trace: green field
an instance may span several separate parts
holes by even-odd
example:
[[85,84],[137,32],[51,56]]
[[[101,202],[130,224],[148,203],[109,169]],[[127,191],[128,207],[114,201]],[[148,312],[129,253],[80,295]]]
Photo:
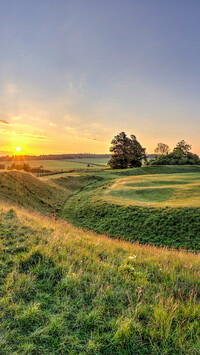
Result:
[[183,173],[181,174],[175,174],[171,175],[167,174],[153,175],[137,176],[124,178],[115,180],[113,184],[106,189],[103,190],[102,197],[107,201],[119,204],[129,205],[130,204],[151,207],[200,207],[200,173]]
[[[45,169],[83,169],[87,168],[87,165],[90,164],[91,168],[93,167],[98,168],[102,168],[100,169],[107,167],[107,164],[109,159],[105,158],[90,158],[86,159],[82,159],[62,160],[31,160],[23,161],[24,162],[29,164],[32,167],[37,167],[41,166]],[[6,168],[11,165],[12,162],[4,162],[1,164],[5,164]],[[15,161],[16,165],[18,162],[16,161]],[[20,163],[22,163],[22,162],[21,160]]]
[[[57,176],[51,179],[40,179],[28,173],[14,171],[0,172],[0,351],[1,355],[20,354],[73,354],[103,354],[166,355],[171,354],[196,355],[200,354],[200,257],[200,209],[196,199],[192,208],[187,189],[195,190],[199,183],[200,167],[148,167],[117,171],[96,169],[86,170],[82,169],[76,173]],[[161,197],[150,194],[140,196],[140,201],[126,196],[134,189],[143,190],[162,190]],[[179,196],[179,205],[164,206],[183,189],[188,197]],[[169,188],[174,189],[172,194],[166,195]],[[120,194],[112,197],[111,192]],[[186,204],[181,207],[180,200]],[[125,191],[123,198],[120,191]],[[75,228],[74,224],[84,229]],[[120,199],[120,203],[114,199]]]

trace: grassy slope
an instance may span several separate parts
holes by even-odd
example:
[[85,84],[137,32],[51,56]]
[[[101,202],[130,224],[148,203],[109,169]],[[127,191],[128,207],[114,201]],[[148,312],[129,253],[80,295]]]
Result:
[[[111,184],[114,178],[119,177],[120,172],[106,171],[96,172],[91,170],[90,174],[84,175],[84,173],[76,176],[68,176],[50,180],[42,181],[27,173],[15,172],[10,172],[0,173],[0,198],[15,204],[19,204],[27,208],[36,210],[43,213],[55,214],[57,216],[62,216],[76,225],[88,229],[92,229],[99,233],[107,234],[128,240],[137,241],[157,245],[198,250],[200,249],[200,208],[149,208],[137,206],[124,206],[108,203],[99,198],[99,191],[104,190],[104,186]],[[131,169],[133,174],[138,174],[138,172],[145,174],[154,171],[154,174],[158,172],[157,167],[147,167],[138,169]],[[130,170],[122,171],[123,176],[130,173]],[[183,172],[188,171],[188,167],[181,167]],[[190,167],[192,171],[197,167]],[[162,168],[159,167],[159,171],[163,172]],[[177,172],[177,167],[174,167],[174,171]],[[167,172],[166,167],[164,167],[165,173]],[[170,166],[169,171],[172,171]]]
[[92,185],[92,189],[95,184],[100,182],[100,185],[102,185],[102,180],[104,183],[104,178],[100,176],[96,175],[80,175],[76,174],[78,175],[66,176],[62,176],[51,180],[55,183],[63,188],[64,188],[70,191],[75,194]]
[[104,202],[98,198],[94,199],[93,195],[93,191],[85,193],[85,191],[80,194],[70,199],[65,207],[64,214],[69,221],[76,225],[84,228],[93,230],[99,233],[107,234],[113,237],[118,237],[122,239],[133,241],[138,241],[143,244],[152,244],[160,246],[166,246],[196,250],[200,250],[200,232],[199,228],[200,222],[200,208],[164,208],[160,209],[135,206],[123,206]]
[[61,212],[64,204],[71,194],[70,191],[52,183],[43,181],[39,179],[28,173],[14,171],[8,172],[0,172],[0,199],[6,201],[16,204],[48,214],[53,213],[57,214]]
[[107,234],[128,240],[137,241],[141,243],[147,243],[164,246],[165,245],[172,247],[200,250],[200,232],[199,228],[200,222],[200,208],[172,208],[168,207],[162,208],[149,208],[137,206],[125,206],[113,204],[102,200],[98,194],[113,183],[114,178],[121,176],[156,174],[161,173],[169,174],[176,173],[200,172],[200,167],[185,167],[147,167],[143,168],[118,171],[114,171],[100,172],[105,179],[97,185],[91,185],[86,187],[79,193],[70,198],[67,203],[64,210],[64,217],[76,225],[88,229],[92,229],[97,232]]
[[0,204],[0,287],[1,304],[0,311],[0,353],[4,355],[17,354],[140,354],[200,354],[200,300],[200,260],[198,256],[191,253],[134,244],[84,232],[73,227],[62,221],[58,221],[19,209]]

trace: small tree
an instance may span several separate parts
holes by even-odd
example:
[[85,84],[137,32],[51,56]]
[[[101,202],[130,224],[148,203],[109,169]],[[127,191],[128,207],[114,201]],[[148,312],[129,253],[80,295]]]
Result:
[[163,155],[169,154],[170,150],[169,146],[166,144],[162,143],[158,143],[157,146],[154,151],[155,151],[155,153]]
[[112,139],[111,143],[112,145],[110,149],[111,153],[112,153],[111,158],[108,164],[109,164],[112,169],[120,169],[136,167],[140,167],[142,164],[142,159],[146,159],[146,157],[145,150],[137,140],[134,134],[129,137],[128,138],[125,132],[121,132]]

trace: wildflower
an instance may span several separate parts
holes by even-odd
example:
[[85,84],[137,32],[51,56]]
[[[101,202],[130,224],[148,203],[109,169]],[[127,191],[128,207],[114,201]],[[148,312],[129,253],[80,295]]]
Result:
[[136,257],[136,255],[132,255],[134,256],[130,256],[127,258],[131,259],[135,259]]

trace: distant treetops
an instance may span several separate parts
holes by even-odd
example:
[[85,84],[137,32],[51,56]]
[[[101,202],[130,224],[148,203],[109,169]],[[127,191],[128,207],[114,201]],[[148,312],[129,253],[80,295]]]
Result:
[[153,160],[153,159],[148,162],[149,165],[200,165],[200,160],[197,154],[192,153],[190,152],[191,148],[191,145],[186,143],[183,139],[182,141],[178,142],[172,152],[170,154],[169,146],[166,144],[162,143],[158,143],[157,148],[156,146],[155,153],[159,154],[156,159]]
[[200,165],[200,159],[197,155],[190,152],[192,146],[188,144],[183,140],[177,143],[177,144],[171,153],[168,145],[164,143],[159,143],[155,149],[155,153],[157,153],[157,157],[148,161],[146,155],[146,150],[137,140],[135,135],[131,135],[128,137],[125,132],[121,132],[114,137],[111,142],[110,153],[111,151],[111,158],[108,163],[112,169],[124,169],[128,168],[139,167],[142,165],[142,161],[145,161],[147,165]]
[[159,154],[156,159],[153,160],[153,159],[148,162],[149,165],[200,165],[200,159],[197,154],[194,154],[190,152],[191,148],[191,145],[187,144],[184,140],[179,141],[177,144],[171,153],[170,154],[169,146],[163,143],[158,143],[158,144],[155,150],[155,153]]
[[110,147],[111,157],[111,158],[108,164],[109,164],[112,169],[123,169],[136,167],[140,167],[142,164],[142,160],[145,159],[146,161],[146,155],[145,150],[137,140],[135,135],[131,135],[129,139],[125,132],[121,132],[113,138],[111,142],[112,146]]

